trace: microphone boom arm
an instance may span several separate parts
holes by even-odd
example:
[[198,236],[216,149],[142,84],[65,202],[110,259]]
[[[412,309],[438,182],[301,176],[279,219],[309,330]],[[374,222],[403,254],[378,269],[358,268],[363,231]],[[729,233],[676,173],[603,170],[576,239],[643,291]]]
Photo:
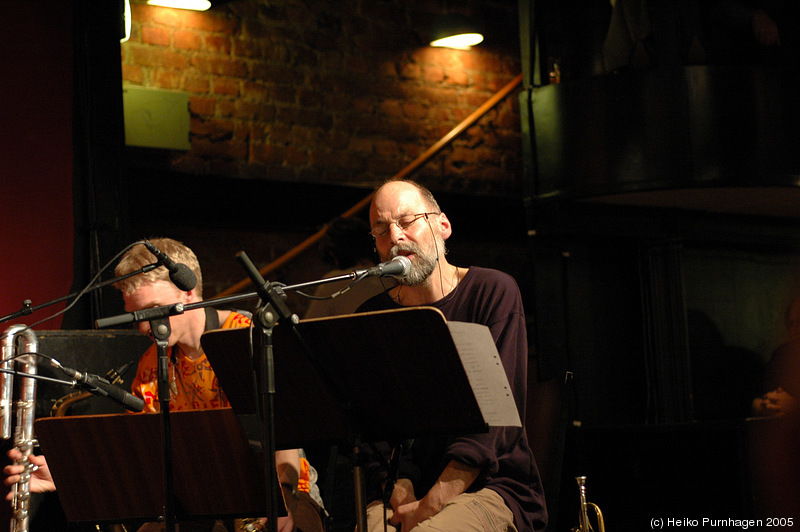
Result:
[[[39,310],[55,304],[75,298],[80,292],[73,292],[66,296],[61,297],[33,307],[30,300],[24,300],[22,309],[16,312],[0,317],[0,323],[1,323],[27,315]],[[102,282],[96,284],[89,288],[86,293],[94,291],[117,282],[139,274],[148,272],[160,266],[157,262],[145,266],[139,270]]]

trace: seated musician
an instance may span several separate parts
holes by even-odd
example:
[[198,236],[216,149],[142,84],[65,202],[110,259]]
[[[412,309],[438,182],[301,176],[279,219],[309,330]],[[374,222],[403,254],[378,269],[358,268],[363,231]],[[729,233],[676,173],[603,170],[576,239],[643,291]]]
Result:
[[[169,318],[171,332],[168,340],[169,364],[170,411],[208,409],[228,407],[229,403],[201,347],[201,336],[206,330],[248,327],[251,321],[247,315],[235,311],[203,308],[190,310]],[[186,265],[196,277],[196,284],[192,289],[183,290],[171,282],[167,268],[161,266],[146,273],[133,276],[115,283],[115,288],[121,290],[127,312],[179,303],[189,304],[202,301],[202,275],[198,260],[192,250],[180,242],[166,238],[156,238],[149,242],[177,263]],[[314,474],[298,449],[278,451],[275,456],[277,472],[290,515],[279,518],[278,527],[281,531],[299,530],[305,532],[325,530],[321,515],[321,499],[314,501],[310,479]],[[156,412],[160,410],[158,398],[158,350],[155,342],[140,358],[136,375],[132,384],[132,393],[144,400],[144,412]],[[142,244],[136,244],[124,254],[115,270],[116,276],[122,276],[154,262],[156,257]],[[44,456],[32,456],[28,459],[36,468],[31,477],[30,487],[32,493],[52,491],[56,489]],[[6,485],[14,485],[19,479],[22,465],[11,465],[4,468]],[[192,524],[192,530],[214,530],[215,522],[204,524]],[[150,334],[150,322],[141,322],[138,327],[143,334]],[[248,524],[252,531],[264,526],[264,518]],[[141,531],[157,530],[162,525],[151,523],[142,526]],[[19,451],[12,449],[8,454],[13,462],[21,458]]]

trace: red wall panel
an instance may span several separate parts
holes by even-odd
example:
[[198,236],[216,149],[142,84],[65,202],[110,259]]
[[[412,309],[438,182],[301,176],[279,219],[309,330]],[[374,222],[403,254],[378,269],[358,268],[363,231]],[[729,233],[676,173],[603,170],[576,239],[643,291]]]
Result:
[[[29,299],[36,305],[67,294],[72,281],[73,231],[72,177],[73,169],[72,119],[72,2],[30,2],[26,0],[13,0],[0,6],[0,18],[6,22],[0,26],[0,68],[3,72],[0,85],[0,185],[2,192],[0,203],[0,315],[5,316],[20,309],[23,300]],[[0,325],[4,331],[13,322],[30,324],[61,308],[63,304]],[[62,320],[58,318],[42,325],[39,329],[58,329]]]

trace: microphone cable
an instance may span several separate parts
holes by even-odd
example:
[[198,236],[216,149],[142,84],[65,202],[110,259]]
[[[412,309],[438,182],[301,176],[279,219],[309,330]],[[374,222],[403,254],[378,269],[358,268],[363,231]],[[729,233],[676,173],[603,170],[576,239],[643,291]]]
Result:
[[97,281],[104,271],[121,258],[121,256],[133,247],[140,244],[144,244],[144,241],[137,241],[125,247],[111,259],[93,276],[85,287],[77,293],[73,300],[63,309],[43,319],[29,325],[25,328],[30,329],[57,317],[69,311],[92,287]]

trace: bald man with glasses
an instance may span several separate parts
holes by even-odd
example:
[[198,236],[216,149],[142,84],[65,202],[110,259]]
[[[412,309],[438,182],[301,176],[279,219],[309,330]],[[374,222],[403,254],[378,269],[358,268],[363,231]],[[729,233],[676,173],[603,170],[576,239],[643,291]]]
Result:
[[[418,438],[404,454],[393,490],[388,494],[387,525],[382,501],[375,501],[368,506],[368,532],[382,532],[386,526],[399,527],[402,532],[536,531],[545,529],[547,516],[540,476],[529,446],[524,427],[491,427],[488,433],[444,438]],[[489,328],[503,363],[521,419],[525,419],[528,350],[524,311],[518,287],[513,278],[497,270],[479,267],[458,267],[447,262],[445,241],[452,235],[452,225],[429,190],[414,182],[395,180],[386,183],[376,191],[370,206],[371,233],[381,261],[388,261],[399,255],[405,255],[413,265],[408,273],[396,278],[398,284],[364,303],[358,311],[369,311],[425,305],[439,309],[448,320],[483,324]],[[374,484],[377,494],[383,489],[380,483],[386,479],[386,471],[376,464]]]

